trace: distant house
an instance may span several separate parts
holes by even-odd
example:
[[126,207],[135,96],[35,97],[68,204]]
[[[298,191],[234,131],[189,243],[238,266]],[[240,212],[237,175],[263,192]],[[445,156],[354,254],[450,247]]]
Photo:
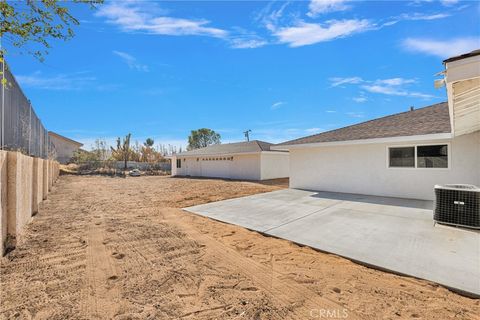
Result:
[[73,156],[75,152],[83,146],[83,144],[63,136],[51,131],[50,130],[48,134],[51,141],[55,147],[56,157],[60,163],[65,164],[69,162]]
[[434,196],[433,188],[435,184],[458,183],[480,185],[480,50],[443,61],[446,67],[444,82],[447,88],[448,101],[423,108],[417,109],[282,143],[272,148],[278,150],[288,150],[290,154],[290,187],[304,189],[385,196],[432,200]]
[[212,177],[222,178],[246,180],[262,180],[289,177],[289,152],[277,151],[270,150],[271,143],[256,140],[254,141],[213,145],[203,148],[180,153],[172,156],[172,176],[181,176]]

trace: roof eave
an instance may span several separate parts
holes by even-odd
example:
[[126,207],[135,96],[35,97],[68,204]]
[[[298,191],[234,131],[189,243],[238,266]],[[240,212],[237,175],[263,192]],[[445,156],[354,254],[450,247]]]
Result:
[[272,146],[271,149],[279,151],[303,148],[328,147],[326,146],[342,146],[355,145],[368,144],[391,143],[408,142],[417,141],[444,140],[453,138],[453,133],[436,133],[434,134],[403,136],[381,138],[365,139],[354,140],[338,141],[324,142],[308,143],[298,144],[284,145]]
[[224,153],[220,153],[200,154],[177,154],[172,156],[181,157],[214,157],[218,156],[219,157],[228,156],[249,155],[265,153],[279,154],[277,153],[281,150],[273,150],[269,151],[261,150],[257,150],[259,151],[244,152]]
[[61,135],[52,131],[48,131],[48,134],[51,135],[52,135],[58,138],[66,141],[76,145],[80,147],[84,146],[84,144],[69,138]]

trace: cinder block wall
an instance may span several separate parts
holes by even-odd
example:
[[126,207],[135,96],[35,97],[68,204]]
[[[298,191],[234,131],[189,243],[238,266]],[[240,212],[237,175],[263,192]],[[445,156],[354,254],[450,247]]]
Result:
[[5,251],[5,244],[7,237],[7,152],[0,150],[0,257]]
[[39,207],[39,205],[43,199],[43,166],[44,160],[37,158],[33,158],[33,170],[32,193],[32,214],[37,214]]
[[25,156],[18,152],[8,152],[7,161],[7,179],[8,183],[7,198],[7,229],[9,245],[15,246],[16,241],[21,235],[21,231],[30,220],[32,215],[32,192],[33,158]]
[[48,175],[49,169],[48,171],[49,165],[49,161],[47,160],[42,160],[44,159],[40,160],[43,162],[43,186],[42,190],[43,194],[43,200],[47,199],[49,188],[49,182]]
[[15,152],[0,151],[0,241],[0,255],[4,254],[6,249],[15,247],[19,241],[21,241],[24,228],[30,221],[34,213],[38,212],[39,205],[53,185],[59,175],[59,166],[57,162],[34,158]]

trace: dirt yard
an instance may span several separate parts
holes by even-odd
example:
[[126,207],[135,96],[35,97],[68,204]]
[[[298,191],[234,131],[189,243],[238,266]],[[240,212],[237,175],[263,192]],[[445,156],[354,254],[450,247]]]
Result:
[[21,245],[1,260],[0,293],[0,319],[335,319],[480,319],[480,301],[460,296],[430,282],[395,275],[367,268],[336,256],[322,253],[278,239],[266,237],[244,229],[214,221],[182,211],[182,207],[279,189],[283,187],[272,183],[268,185],[247,182],[159,177],[123,178],[63,176],[29,226]]

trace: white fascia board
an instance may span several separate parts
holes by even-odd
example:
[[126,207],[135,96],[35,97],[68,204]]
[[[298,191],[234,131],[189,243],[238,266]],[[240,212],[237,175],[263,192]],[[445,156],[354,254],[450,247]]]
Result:
[[480,61],[480,56],[474,56],[467,58],[446,63],[445,66],[446,74],[445,72],[446,83],[452,83],[458,81],[468,80],[476,78],[480,76],[480,71],[479,67]]
[[417,141],[445,140],[453,138],[453,136],[451,133],[441,133],[437,134],[419,135],[412,136],[408,136],[392,137],[384,138],[366,139],[356,140],[342,141],[330,142],[310,143],[289,145],[270,147],[275,150],[287,150],[303,148],[328,147],[326,146],[344,146],[353,145],[370,144],[393,143],[397,143]]
[[261,152],[259,151],[255,151],[257,152],[250,152],[236,153],[232,153],[212,154],[206,154],[186,155],[175,155],[176,157],[181,158],[190,158],[209,157],[217,157],[230,156],[249,155],[260,154]]
[[288,150],[282,151],[276,150],[278,151],[261,151],[262,154],[266,154],[281,155],[286,155],[284,154],[289,155]]

